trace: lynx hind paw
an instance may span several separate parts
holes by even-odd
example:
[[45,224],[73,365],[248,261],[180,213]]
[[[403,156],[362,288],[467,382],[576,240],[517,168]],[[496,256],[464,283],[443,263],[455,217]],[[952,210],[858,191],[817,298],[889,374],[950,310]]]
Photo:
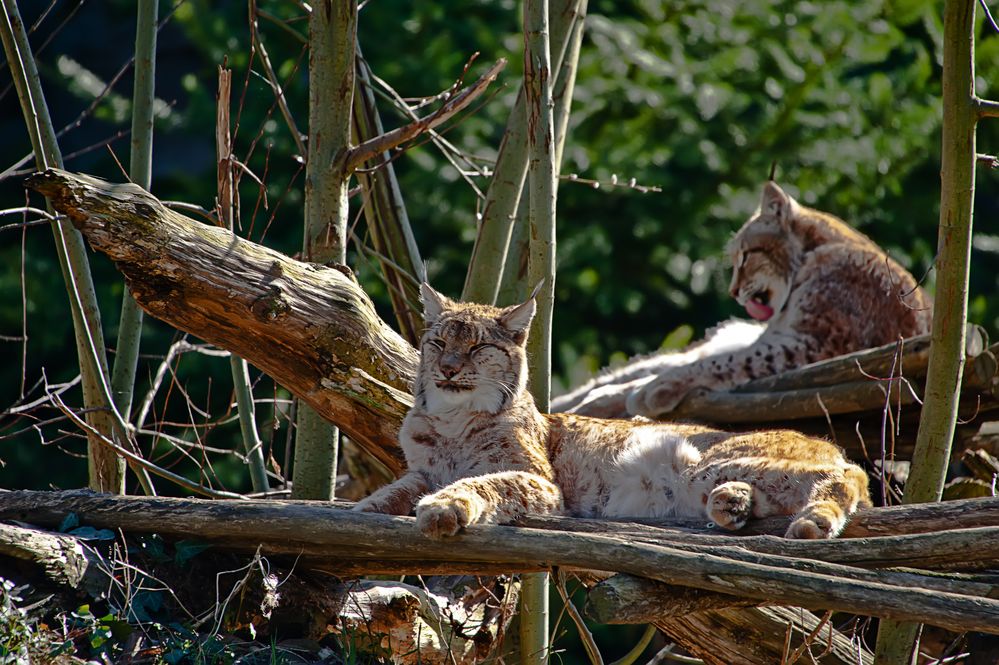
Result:
[[751,515],[752,511],[752,486],[744,482],[732,481],[720,485],[714,488],[708,497],[707,510],[709,518],[720,527],[730,530],[737,530],[743,527]]
[[638,415],[652,418],[673,411],[689,391],[690,385],[673,380],[656,378],[629,394],[626,401],[626,407],[629,415]]
[[795,517],[785,534],[785,538],[798,539],[823,539],[835,537],[843,528],[845,524],[845,518],[838,506],[823,506],[805,509]]

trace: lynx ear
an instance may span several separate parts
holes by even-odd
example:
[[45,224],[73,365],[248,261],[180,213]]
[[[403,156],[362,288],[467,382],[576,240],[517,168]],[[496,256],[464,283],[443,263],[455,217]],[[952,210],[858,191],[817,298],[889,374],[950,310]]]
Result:
[[519,343],[523,343],[526,339],[528,330],[535,315],[536,311],[536,304],[533,294],[532,297],[522,304],[506,308],[498,318],[499,323],[513,334],[515,339]]
[[769,180],[764,187],[760,208],[762,213],[774,218],[782,227],[787,227],[791,216],[794,203],[793,199],[780,188],[775,182]]
[[425,322],[429,325],[433,324],[439,317],[442,313],[444,309],[448,308],[451,303],[448,299],[436,291],[426,282],[422,282],[420,287],[421,299],[424,306],[424,316]]

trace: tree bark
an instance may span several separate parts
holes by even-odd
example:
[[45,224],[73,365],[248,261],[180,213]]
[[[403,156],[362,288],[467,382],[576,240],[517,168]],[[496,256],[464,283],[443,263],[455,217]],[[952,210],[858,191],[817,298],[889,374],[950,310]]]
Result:
[[84,233],[92,246],[112,258],[122,272],[137,302],[151,315],[247,359],[341,427],[351,438],[398,475],[404,464],[396,440],[398,428],[411,403],[409,387],[419,361],[416,351],[378,317],[373,305],[347,269],[306,264],[236,236],[222,228],[205,225],[165,208],[157,199],[133,184],[116,185],[94,178],[52,169],[29,179],[29,186],[44,194]]

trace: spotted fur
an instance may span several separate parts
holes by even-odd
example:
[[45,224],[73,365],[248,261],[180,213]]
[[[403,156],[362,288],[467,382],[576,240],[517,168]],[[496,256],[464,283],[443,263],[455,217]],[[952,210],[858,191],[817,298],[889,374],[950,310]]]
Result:
[[511,522],[528,513],[549,513],[591,517],[706,517],[725,529],[738,529],[752,516],[795,515],[787,537],[814,538],[835,536],[858,507],[869,505],[866,474],[846,460],[834,445],[790,431],[732,434],[697,426],[594,418],[567,414],[541,414],[527,389],[526,337],[535,309],[534,300],[506,309],[449,301],[426,285],[422,287],[427,329],[421,341],[421,361],[414,388],[415,402],[400,430],[400,441],[409,469],[403,477],[357,504],[357,510],[403,514],[415,509],[419,530],[432,537],[451,536],[470,524]]
[[653,418],[668,413],[693,389],[721,390],[806,364],[929,332],[932,302],[911,275],[867,237],[835,216],[801,205],[771,181],[764,188],[759,211],[736,233],[728,248],[734,271],[729,293],[759,321],[756,336],[744,335],[745,343],[684,358],[668,353],[632,362],[603,379],[601,385],[578,390],[553,402],[553,409],[602,416],[644,415]]

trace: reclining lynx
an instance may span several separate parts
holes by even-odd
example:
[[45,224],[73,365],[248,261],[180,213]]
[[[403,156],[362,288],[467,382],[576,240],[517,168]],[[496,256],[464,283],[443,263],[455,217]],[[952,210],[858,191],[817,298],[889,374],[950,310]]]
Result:
[[415,507],[419,530],[431,537],[451,536],[470,523],[508,523],[527,513],[559,513],[590,517],[707,517],[725,529],[739,529],[750,516],[793,515],[787,538],[835,537],[856,508],[869,505],[866,474],[830,443],[790,431],[732,434],[697,426],[601,419],[573,415],[540,413],[527,389],[526,337],[535,309],[534,299],[506,309],[449,301],[425,284],[421,288],[427,328],[421,343],[421,360],[414,387],[415,402],[399,432],[409,472],[356,505],[358,510],[408,515]]
[[930,331],[931,307],[929,298],[906,270],[885,254],[873,241],[832,215],[800,205],[772,181],[765,185],[759,211],[743,225],[728,245],[734,270],[730,292],[752,317],[766,325],[735,321],[722,325],[701,344],[680,353],[664,353],[633,360],[621,368],[603,374],[587,384],[553,401],[552,410],[607,417],[631,415],[659,416],[672,410],[691,389],[723,390],[754,379],[842,354],[882,345]]

